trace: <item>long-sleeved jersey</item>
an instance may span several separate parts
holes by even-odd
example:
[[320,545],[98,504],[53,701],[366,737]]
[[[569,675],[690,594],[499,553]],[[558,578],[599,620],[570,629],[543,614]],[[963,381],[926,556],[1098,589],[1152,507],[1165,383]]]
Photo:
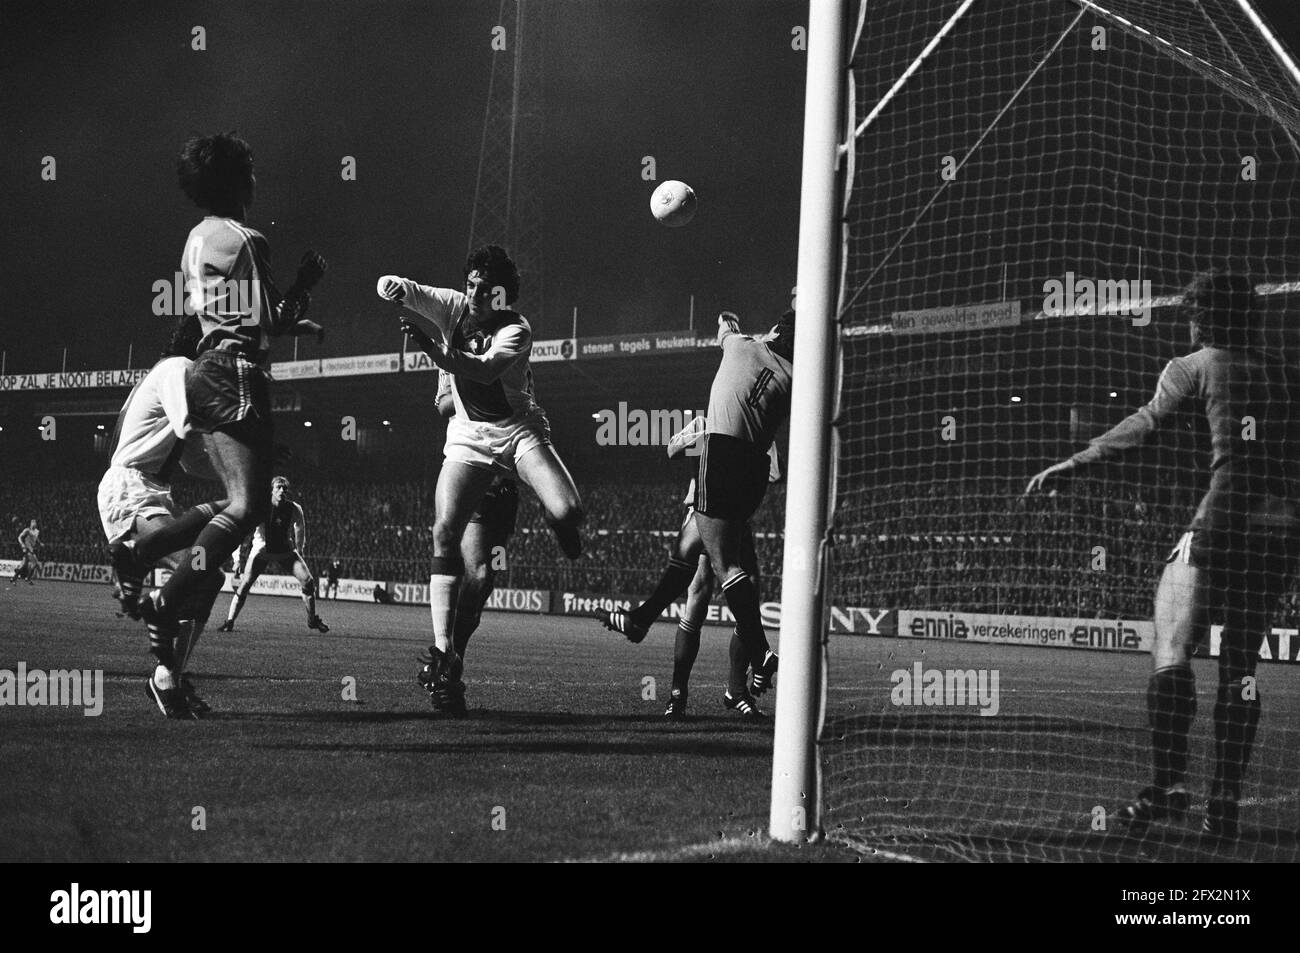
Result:
[[157,483],[168,484],[177,464],[188,472],[203,477],[216,477],[201,444],[185,440],[189,433],[184,375],[193,362],[184,357],[172,356],[159,361],[131,391],[119,414],[115,429],[110,465],[138,470]]
[[[407,279],[400,279],[404,290],[403,306],[431,321],[440,332],[449,350],[456,414],[468,421],[500,423],[538,410],[529,360],[531,349],[531,327],[523,316],[511,310],[493,311],[494,324],[487,328],[473,328],[468,320],[470,299],[458,290],[421,285]],[[498,361],[503,355],[507,361],[503,368],[491,369],[487,361]]]
[[231,218],[209,215],[189,232],[182,258],[182,270],[185,276],[188,307],[198,316],[203,333],[198,349],[199,353],[215,348],[236,351],[255,363],[265,365],[269,359],[270,337],[281,332],[281,295],[271,277],[269,244],[261,233]]
[[733,325],[725,324],[720,328],[718,339],[723,351],[723,359],[712,383],[707,413],[707,433],[727,435],[753,444],[762,450],[768,450],[781,424],[789,415],[792,372],[791,363],[770,348],[767,343],[741,333]]
[[1169,362],[1159,378],[1155,394],[1149,403],[1091,442],[1090,446],[1071,457],[1078,464],[1112,457],[1142,444],[1181,408],[1195,400],[1208,422],[1213,451],[1210,486],[1196,513],[1191,527],[1217,530],[1244,526],[1250,518],[1270,519],[1300,503],[1300,484],[1287,470],[1287,455],[1300,452],[1300,382],[1287,367],[1254,351],[1207,347]]

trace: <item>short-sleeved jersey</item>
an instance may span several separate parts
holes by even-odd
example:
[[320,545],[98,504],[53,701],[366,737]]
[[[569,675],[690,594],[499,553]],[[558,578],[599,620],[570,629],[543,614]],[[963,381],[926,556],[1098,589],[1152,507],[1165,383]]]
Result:
[[268,359],[270,340],[281,299],[271,276],[269,246],[264,236],[230,217],[207,216],[189,232],[182,259],[188,306],[198,316],[203,334],[198,349],[199,354],[213,348],[236,351],[256,363],[265,364]]
[[39,543],[40,530],[27,527],[19,535],[18,540],[21,547],[25,550],[35,550]]
[[1300,452],[1300,380],[1283,364],[1251,350],[1206,347],[1186,356],[1174,359],[1162,370],[1153,399],[1071,458],[1079,464],[1107,458],[1138,446],[1187,404],[1194,402],[1205,415],[1211,437],[1212,451],[1210,486],[1198,509],[1191,527],[1217,530],[1243,527],[1251,516],[1261,516],[1278,504],[1300,504],[1300,489],[1295,476],[1288,473],[1288,456]]
[[157,483],[168,484],[178,463],[187,471],[204,476],[214,475],[200,443],[186,441],[189,431],[185,390],[185,375],[192,362],[185,357],[173,356],[160,360],[132,390],[119,413],[114,433],[110,466],[136,469]]
[[290,500],[282,500],[280,504],[272,506],[270,514],[265,522],[259,525],[255,533],[254,545],[272,553],[286,553],[296,550],[297,546],[294,531],[295,522],[303,518],[303,512],[300,505]]
[[712,384],[707,413],[707,431],[711,434],[722,434],[753,444],[764,451],[770,446],[778,429],[789,414],[792,371],[791,363],[770,348],[768,344],[724,325],[719,332],[719,343],[723,349],[722,362]]
[[405,294],[402,305],[430,320],[441,333],[444,341],[452,351],[476,357],[506,354],[513,358],[498,377],[492,380],[480,379],[476,372],[478,362],[464,361],[462,369],[453,369],[451,385],[458,416],[468,421],[500,423],[537,411],[529,357],[531,350],[531,327],[522,315],[508,310],[493,311],[494,323],[488,328],[474,328],[469,321],[469,298],[457,290],[420,285],[407,279],[401,279]]

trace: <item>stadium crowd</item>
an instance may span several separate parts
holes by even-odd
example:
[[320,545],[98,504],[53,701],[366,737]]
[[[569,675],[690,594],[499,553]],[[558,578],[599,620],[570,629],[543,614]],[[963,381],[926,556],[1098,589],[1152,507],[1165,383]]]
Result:
[[[837,506],[835,603],[843,605],[1073,617],[1150,618],[1153,587],[1166,555],[1196,505],[1195,490],[1106,479],[1079,479],[1055,495],[1023,501],[1021,481],[989,479],[889,485],[845,493]],[[685,486],[621,484],[581,487],[587,514],[585,556],[571,565],[561,554],[530,491],[521,491],[518,529],[510,544],[498,586],[637,595],[652,589],[682,518]],[[294,490],[307,515],[307,557],[319,577],[333,558],[342,560],[342,577],[390,582],[427,582],[434,507],[432,487],[416,483],[314,483],[302,479]],[[65,480],[35,484],[0,482],[0,508],[6,530],[0,555],[18,558],[17,535],[32,517],[40,522],[43,561],[105,563],[106,549],[96,512],[94,481]],[[785,486],[773,486],[753,526],[765,594],[778,597]],[[181,480],[175,494],[183,504],[212,497],[213,486]],[[1300,624],[1300,590],[1289,592],[1279,624]]]

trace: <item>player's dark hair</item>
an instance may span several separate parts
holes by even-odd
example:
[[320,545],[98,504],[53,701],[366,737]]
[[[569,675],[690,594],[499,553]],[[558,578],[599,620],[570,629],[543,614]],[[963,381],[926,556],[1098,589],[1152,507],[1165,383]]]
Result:
[[177,161],[177,172],[181,189],[190,200],[201,209],[218,213],[231,212],[239,206],[241,196],[251,183],[253,174],[253,153],[249,144],[232,132],[215,135],[192,137],[184,143]]
[[1256,300],[1252,282],[1247,276],[1218,269],[1213,269],[1197,275],[1186,289],[1182,301],[1182,309],[1185,317],[1195,326],[1194,340],[1202,346],[1243,349],[1253,347],[1257,342],[1257,317]]
[[515,263],[501,246],[491,244],[472,250],[466,261],[464,271],[466,278],[473,270],[481,273],[491,288],[501,287],[506,291],[506,304],[513,304],[518,296],[520,284],[520,273]]
[[789,361],[793,360],[795,324],[795,310],[787,310],[782,316],[776,327],[777,337],[768,344],[771,349]]
[[202,338],[203,334],[197,315],[190,314],[183,316],[176,321],[172,328],[169,340],[162,351],[162,357],[179,356],[194,360],[197,356],[197,347]]

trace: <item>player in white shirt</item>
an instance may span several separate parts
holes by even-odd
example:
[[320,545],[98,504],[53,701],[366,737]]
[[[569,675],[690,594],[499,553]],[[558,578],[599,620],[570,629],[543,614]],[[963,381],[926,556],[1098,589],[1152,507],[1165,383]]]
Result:
[[399,302],[423,320],[402,315],[401,328],[442,369],[450,372],[456,413],[449,423],[444,451],[445,461],[438,478],[430,587],[432,625],[435,643],[431,648],[434,684],[453,684],[460,679],[461,664],[453,645],[457,601],[464,569],[460,548],[465,528],[497,475],[517,476],[534,490],[565,555],[574,560],[582,554],[578,529],[584,514],[573,480],[551,444],[548,419],[535,400],[530,366],[531,328],[525,317],[507,307],[517,299],[520,273],[503,248],[490,244],[471,253],[465,265],[465,291],[427,286],[391,274],[380,278],[376,289],[383,299]]
[[[207,521],[221,508],[225,501],[204,504],[183,512],[171,496],[171,478],[177,466],[200,478],[214,479],[216,475],[199,440],[189,440],[185,380],[199,336],[198,321],[191,316],[178,322],[164,356],[131,391],[118,417],[110,465],[98,487],[98,509],[123,591],[122,608],[136,619],[142,576],[156,560],[152,553],[163,553],[156,563],[172,570],[190,556],[187,548]],[[221,574],[211,574],[204,587],[183,606],[180,629],[173,637],[150,624],[150,651],[158,662],[145,687],[149,696],[168,718],[191,719],[209,708],[195,693],[184,672],[220,588]],[[135,537],[151,530],[150,554],[137,552]]]
[[38,555],[40,533],[37,520],[33,518],[28,526],[21,531],[17,539],[23,554],[23,558],[19,566],[15,571],[11,583],[15,583],[21,578],[25,578],[30,585],[34,585],[35,574],[39,571],[41,564]]

